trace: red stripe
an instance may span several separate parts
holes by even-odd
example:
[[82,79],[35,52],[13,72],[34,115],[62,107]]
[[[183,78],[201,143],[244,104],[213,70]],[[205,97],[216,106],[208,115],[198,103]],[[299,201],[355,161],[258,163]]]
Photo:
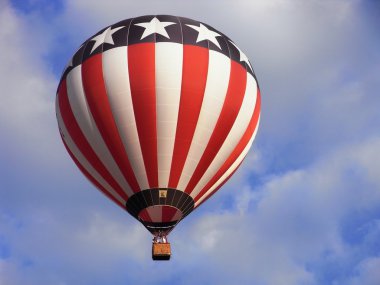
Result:
[[59,107],[62,117],[64,123],[68,131],[70,136],[80,151],[88,161],[111,187],[125,200],[127,200],[128,196],[118,184],[99,159],[89,143],[83,134],[75,118],[68,99],[66,81],[65,79],[60,85],[58,93]]
[[145,167],[150,188],[158,187],[158,170],[157,147],[156,105],[155,82],[155,43],[142,43],[144,44],[139,44],[128,46],[128,62],[130,82],[133,106],[140,143]]
[[183,67],[181,93],[178,120],[171,168],[169,182],[169,187],[176,188],[178,184],[194,134],[203,100],[207,78],[209,50],[207,49],[188,45],[184,45],[183,54]]
[[147,208],[146,208],[142,210],[141,210],[139,214],[138,215],[141,220],[145,222],[152,222],[152,220],[147,210]]
[[226,97],[219,117],[210,139],[200,160],[185,190],[186,193],[190,194],[193,190],[205,172],[212,162],[219,151],[230,131],[235,121],[241,107],[245,93],[247,78],[247,71],[238,63],[231,61],[231,72]]
[[[258,89],[257,93],[257,97],[253,114],[248,126],[240,141],[231,154],[218,171],[213,177],[206,185],[197,195],[194,200],[195,202],[199,200],[220,178],[231,166],[242,152],[247,145],[253,134],[257,126],[260,112],[261,104],[261,99],[260,92]],[[213,193],[216,191],[214,189]],[[219,189],[220,187],[216,188]]]
[[119,206],[125,210],[125,205],[118,200],[110,193],[93,177],[81,164],[76,158],[71,151],[65,142],[63,138],[62,139],[63,143],[67,151],[72,159],[83,174],[83,175],[105,195],[115,203]]
[[178,210],[176,208],[169,206],[162,206],[162,222],[168,222],[172,221],[172,220],[174,216],[177,212]]
[[98,54],[91,57],[82,64],[82,78],[85,95],[94,120],[107,146],[120,170],[121,170],[126,180],[134,192],[140,191],[139,185],[133,172],[113,117],[107,94],[103,77],[102,64],[102,54]]

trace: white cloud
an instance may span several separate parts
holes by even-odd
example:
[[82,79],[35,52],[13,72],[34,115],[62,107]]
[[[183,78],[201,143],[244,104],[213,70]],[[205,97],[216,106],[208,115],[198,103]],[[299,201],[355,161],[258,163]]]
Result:
[[1,90],[0,97],[1,101],[0,108],[0,131],[8,135],[0,137],[3,149],[0,155],[4,157],[1,161],[0,167],[5,168],[8,164],[27,163],[31,160],[52,164],[52,158],[58,158],[57,151],[63,150],[58,144],[54,106],[55,91],[57,80],[43,64],[42,55],[45,51],[43,47],[45,43],[42,34],[38,34],[34,27],[30,25],[16,14],[5,1],[0,12],[0,23],[1,27],[0,34],[0,82]]
[[355,271],[358,275],[354,277],[346,284],[353,285],[377,285],[380,279],[380,270],[379,272],[380,264],[380,259],[379,257],[375,257],[373,258],[369,258],[365,260],[362,261],[357,267]]
[[10,284],[15,285],[22,284],[22,282],[20,279],[20,278],[17,273],[17,268],[15,268],[15,265],[5,260],[0,259],[0,284]]

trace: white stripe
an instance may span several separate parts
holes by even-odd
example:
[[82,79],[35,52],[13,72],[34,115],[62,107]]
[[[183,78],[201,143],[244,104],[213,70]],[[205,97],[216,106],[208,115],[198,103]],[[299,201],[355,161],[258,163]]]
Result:
[[73,113],[78,124],[82,132],[96,154],[108,171],[127,194],[129,197],[134,194],[111,154],[99,131],[89,108],[83,88],[81,69],[80,65],[70,71],[66,78],[68,99]]
[[128,65],[128,47],[118,47],[106,51],[102,53],[103,74],[109,102],[114,119],[128,157],[132,169],[139,185],[140,189],[148,189],[149,186],[138,135],[137,130],[131,95]]
[[168,187],[169,178],[174,146],[179,107],[181,92],[182,73],[183,51],[183,44],[160,42],[155,44],[155,76],[156,92],[157,132],[158,167],[158,175],[159,187]]
[[214,191],[220,184],[224,182],[224,181],[235,170],[240,164],[247,154],[253,142],[257,132],[259,121],[254,132],[248,143],[242,152],[235,161],[230,167],[218,180],[200,199],[196,202],[194,207],[196,207]]
[[58,100],[55,101],[57,102],[56,111],[58,124],[63,136],[64,141],[74,156],[79,162],[82,166],[100,185],[108,191],[108,193],[121,203],[124,204],[127,202],[122,198],[119,195],[103,178],[93,167],[87,160],[78,148],[72,139],[63,121],[58,104]]
[[219,151],[210,165],[190,195],[194,198],[212,178],[228,158],[240,140],[247,128],[252,117],[257,97],[257,85],[255,79],[247,72],[247,80],[245,93],[242,104],[236,119],[229,133]]
[[162,206],[158,206],[158,205],[156,206],[151,206],[147,208],[147,211],[152,220],[152,222],[162,222]]
[[178,185],[178,189],[183,190],[185,189],[196,168],[202,156],[212,134],[221,112],[228,88],[230,74],[231,64],[230,58],[216,51],[210,50],[209,53],[209,64],[205,92],[199,117],[192,142],[189,151]]

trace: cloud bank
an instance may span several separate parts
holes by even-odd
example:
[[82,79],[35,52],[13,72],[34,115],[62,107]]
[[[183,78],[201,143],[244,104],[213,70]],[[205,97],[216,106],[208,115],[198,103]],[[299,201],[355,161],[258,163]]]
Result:
[[[29,1],[23,4],[1,0],[0,5],[0,84],[2,91],[0,95],[0,179],[0,284],[14,285],[23,284],[195,284],[351,284],[376,285],[379,279],[380,229],[380,136],[378,132],[380,98],[376,95],[379,89],[380,62],[377,12],[380,5],[354,1],[235,1],[233,6],[230,1],[147,1],[141,2],[111,1]],[[135,15],[161,13],[179,15],[202,20],[223,31],[237,42],[251,59],[262,89],[263,107],[260,129],[254,147],[242,167],[224,188],[177,227],[171,237],[174,255],[170,263],[155,263],[150,260],[150,236],[140,225],[97,192],[79,173],[65,152],[56,129],[54,106],[55,89],[60,75],[60,69],[83,40],[104,26]]]

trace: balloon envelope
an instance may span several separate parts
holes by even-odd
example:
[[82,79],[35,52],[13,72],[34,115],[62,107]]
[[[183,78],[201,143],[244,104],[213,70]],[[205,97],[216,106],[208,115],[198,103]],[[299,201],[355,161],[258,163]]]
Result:
[[238,168],[251,146],[257,130],[260,113],[260,93],[253,69],[245,54],[226,36],[206,24],[186,18],[160,15],[156,16],[144,16],[125,20],[105,28],[84,42],[72,57],[61,78],[57,92],[56,111],[61,137],[66,148],[73,160],[83,173],[98,189],[137,219],[152,233],[162,232],[167,233],[181,220],[220,188]]

